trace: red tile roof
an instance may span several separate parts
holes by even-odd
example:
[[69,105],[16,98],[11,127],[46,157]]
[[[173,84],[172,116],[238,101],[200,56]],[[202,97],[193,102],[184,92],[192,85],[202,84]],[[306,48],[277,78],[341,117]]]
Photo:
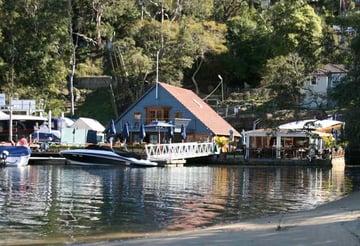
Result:
[[186,108],[194,115],[208,128],[216,135],[224,136],[228,136],[230,129],[234,129],[234,136],[240,136],[240,133],[233,128],[230,124],[219,115],[206,103],[198,96],[194,92],[190,90],[178,87],[164,83],[159,83],[160,87],[161,86],[173,96]]

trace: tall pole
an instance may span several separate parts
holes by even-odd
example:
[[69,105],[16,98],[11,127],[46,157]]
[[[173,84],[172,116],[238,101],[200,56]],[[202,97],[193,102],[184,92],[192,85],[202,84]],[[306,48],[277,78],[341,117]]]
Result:
[[49,110],[48,115],[48,133],[51,134],[52,132],[52,112],[53,111]]
[[76,65],[76,46],[74,43],[73,35],[72,20],[72,13],[71,9],[72,1],[68,0],[67,10],[68,14],[68,32],[70,39],[71,43],[70,44],[72,54],[70,62],[71,70],[69,76],[70,95],[71,103],[71,116],[74,116],[74,112],[75,108],[74,104],[75,102],[74,89],[74,77]]
[[159,60],[159,51],[157,51],[156,62],[156,99],[158,99],[158,85],[159,79],[158,75],[159,71],[158,72],[159,68],[159,64],[158,66]]
[[218,78],[220,79],[221,83],[222,97],[222,103],[224,100],[224,92],[223,79],[221,75],[219,73]]
[[12,116],[13,112],[11,111],[13,111],[12,106],[13,108],[12,103],[12,98],[10,98],[9,109],[9,140],[12,144],[13,138],[13,125]]

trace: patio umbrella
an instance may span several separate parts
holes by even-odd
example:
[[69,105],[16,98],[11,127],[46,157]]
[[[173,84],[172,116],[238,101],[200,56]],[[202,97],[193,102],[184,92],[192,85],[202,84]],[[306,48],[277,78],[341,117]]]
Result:
[[144,124],[141,124],[139,134],[140,140],[140,144],[146,136],[146,134]]
[[110,137],[109,136],[110,147],[112,148],[114,137],[115,134],[116,136],[116,130],[114,120],[112,119],[110,123],[110,125],[107,133]]
[[160,130],[161,128],[165,128],[174,127],[174,125],[169,123],[167,123],[163,121],[155,121],[150,123],[146,125],[145,126],[145,127],[150,128],[156,128],[158,129],[159,145],[161,141]]
[[171,141],[174,137],[174,126],[173,128],[172,126],[168,128],[168,137],[171,144]]
[[116,130],[114,120],[112,119],[110,123],[109,131],[108,134],[111,135],[115,135],[116,134]]
[[181,128],[181,137],[183,141],[186,139],[186,128],[182,123]]
[[124,139],[124,143],[126,143],[126,139],[128,138],[130,134],[129,133],[129,128],[128,123],[125,123],[123,126],[122,136]]

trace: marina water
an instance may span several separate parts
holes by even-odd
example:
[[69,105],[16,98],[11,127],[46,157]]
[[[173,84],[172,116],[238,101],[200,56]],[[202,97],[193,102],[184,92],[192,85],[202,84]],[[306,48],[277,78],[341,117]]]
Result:
[[8,167],[0,169],[0,241],[25,240],[47,240],[51,238],[61,238],[68,242],[75,241],[77,237],[82,237],[111,234],[148,233],[163,231],[188,230],[222,224],[234,223],[247,219],[279,213],[285,213],[310,209],[330,201],[338,199],[355,190],[359,190],[360,169],[356,167],[336,168],[284,167],[205,166],[167,167],[143,168],[119,167],[85,167],[65,165],[33,165],[22,168]]

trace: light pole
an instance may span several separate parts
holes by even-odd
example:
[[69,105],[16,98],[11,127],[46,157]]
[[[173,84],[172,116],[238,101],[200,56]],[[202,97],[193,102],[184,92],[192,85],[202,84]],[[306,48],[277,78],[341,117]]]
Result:
[[222,97],[222,103],[224,100],[224,94],[223,79],[222,77],[219,73],[218,78],[220,79],[221,83]]

